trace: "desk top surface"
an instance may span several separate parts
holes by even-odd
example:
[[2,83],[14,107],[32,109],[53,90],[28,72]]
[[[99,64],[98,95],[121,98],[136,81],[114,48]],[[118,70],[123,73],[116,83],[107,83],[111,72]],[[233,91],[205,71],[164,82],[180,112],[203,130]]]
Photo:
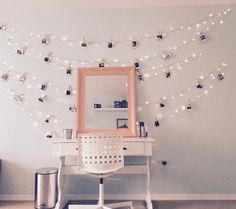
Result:
[[[128,138],[123,138],[123,142],[141,142],[145,143],[146,142],[153,142],[156,140],[150,137],[140,138],[142,137],[130,137]],[[52,140],[52,143],[76,143],[78,142],[77,139],[55,139],[57,140]]]

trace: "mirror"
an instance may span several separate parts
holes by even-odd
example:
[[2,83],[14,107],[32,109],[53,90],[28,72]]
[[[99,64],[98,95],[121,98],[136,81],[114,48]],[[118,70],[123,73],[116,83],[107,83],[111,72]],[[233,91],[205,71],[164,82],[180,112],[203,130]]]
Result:
[[111,67],[107,68],[83,68],[78,70],[78,106],[78,133],[119,133],[125,136],[136,136],[136,128],[135,102],[135,70],[131,67]]

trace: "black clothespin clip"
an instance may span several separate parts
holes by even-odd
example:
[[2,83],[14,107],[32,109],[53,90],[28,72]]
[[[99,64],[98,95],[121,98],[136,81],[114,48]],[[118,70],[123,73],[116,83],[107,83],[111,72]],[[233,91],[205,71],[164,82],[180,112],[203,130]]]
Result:
[[71,86],[69,86],[67,90],[65,92],[67,96],[71,95],[72,91]]
[[168,78],[172,77],[171,76],[171,71],[170,73],[169,71],[165,73],[165,77]]
[[69,109],[70,111],[75,113],[76,111],[77,113],[77,107],[75,106],[70,106]]
[[38,100],[43,103],[43,102],[47,101],[48,97],[47,95],[43,95],[39,97]]
[[198,83],[196,87],[199,89],[202,89],[203,87],[203,85],[199,83]]
[[202,33],[200,33],[199,38],[201,42],[206,42],[207,40],[208,39],[206,34]]
[[7,24],[2,23],[0,26],[0,31],[6,31],[7,27]]
[[20,75],[19,80],[21,83],[24,83],[27,77],[27,73],[22,73],[24,74]]
[[172,54],[170,52],[166,51],[164,51],[161,56],[161,57],[163,60],[167,60],[171,58],[172,56]]
[[81,42],[81,47],[87,47],[88,46],[86,40],[85,42],[85,38],[83,38],[83,40]]
[[104,68],[105,67],[105,63],[104,62],[100,62],[99,64],[99,68]]
[[140,82],[144,81],[144,79],[143,74],[139,73],[138,76],[138,78]]
[[140,66],[139,62],[135,62],[134,65],[134,67],[136,71],[140,70]]
[[109,48],[113,48],[114,44],[112,41],[109,41],[107,44],[108,49]]
[[154,126],[157,127],[161,126],[160,125],[159,119],[158,121],[157,118],[154,122]]
[[192,110],[192,105],[190,104],[189,103],[186,107],[187,110]]
[[21,102],[24,100],[24,94],[17,94],[12,97],[16,100],[14,101]]
[[66,69],[66,73],[67,75],[71,75],[72,73],[72,65],[69,65]]
[[161,108],[164,108],[166,106],[165,103],[161,102],[160,105]]
[[135,40],[133,40],[132,39],[131,46],[133,49],[137,48],[138,44],[139,43]]
[[48,63],[51,62],[52,58],[52,52],[47,53],[49,54],[44,58],[44,61]]
[[54,116],[52,115],[48,115],[47,117],[46,115],[45,122],[46,123],[50,123],[51,121],[52,119],[53,121]]
[[46,138],[50,138],[50,140],[53,136],[52,133],[47,133],[46,136]]
[[41,44],[46,45],[48,45],[50,40],[50,35],[48,34],[47,33],[43,39],[42,37]]
[[159,40],[159,41],[164,39],[165,34],[161,32],[159,32],[156,36],[157,40]]
[[16,51],[18,55],[24,55],[27,48],[28,47],[24,47],[21,49],[17,49],[17,51]]
[[9,77],[9,73],[3,73],[1,76],[2,81],[3,80],[7,80]]
[[48,82],[43,82],[45,83],[41,84],[41,88],[40,86],[41,90],[46,91],[46,90],[48,86]]
[[217,80],[221,80],[220,81],[224,79],[223,73],[219,73],[221,74],[218,74],[217,78],[219,79]]

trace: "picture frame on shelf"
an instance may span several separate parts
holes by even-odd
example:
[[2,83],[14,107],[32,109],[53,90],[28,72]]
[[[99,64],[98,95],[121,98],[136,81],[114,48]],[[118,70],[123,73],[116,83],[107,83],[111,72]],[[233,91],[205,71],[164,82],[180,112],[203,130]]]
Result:
[[128,119],[126,118],[118,118],[117,121],[117,129],[122,129],[127,128],[128,130]]

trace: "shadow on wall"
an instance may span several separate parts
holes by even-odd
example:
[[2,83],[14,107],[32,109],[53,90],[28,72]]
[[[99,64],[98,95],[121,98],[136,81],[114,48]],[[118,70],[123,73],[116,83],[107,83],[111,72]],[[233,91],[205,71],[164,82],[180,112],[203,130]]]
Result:
[[[1,165],[0,178],[0,195],[17,194],[25,194],[29,193],[29,191],[33,192],[34,188],[34,184],[30,183],[34,181],[34,174],[29,171],[28,169],[24,168],[24,164],[16,164],[9,161],[5,160],[2,159]],[[22,177],[23,175],[24,179],[28,179],[28,183],[26,184],[22,181]]]

